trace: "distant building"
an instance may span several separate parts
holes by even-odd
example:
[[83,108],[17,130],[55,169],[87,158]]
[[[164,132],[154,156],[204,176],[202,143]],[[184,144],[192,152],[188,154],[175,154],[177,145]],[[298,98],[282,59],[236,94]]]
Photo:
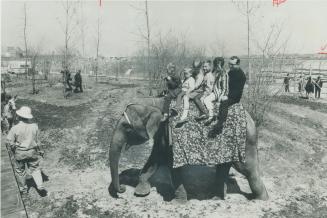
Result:
[[9,47],[2,48],[1,61],[1,73],[21,74],[25,73],[25,70],[29,71],[31,68],[31,59],[29,58],[26,60],[24,51],[18,47],[7,46]]

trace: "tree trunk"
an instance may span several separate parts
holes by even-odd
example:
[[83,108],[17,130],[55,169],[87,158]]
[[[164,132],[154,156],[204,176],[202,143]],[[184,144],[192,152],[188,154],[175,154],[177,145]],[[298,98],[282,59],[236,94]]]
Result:
[[25,2],[24,4],[24,35],[25,51],[25,77],[27,80],[27,72],[28,74],[27,65],[27,60],[28,56],[27,51],[27,42],[26,31],[27,19],[26,4]]
[[247,1],[247,49],[248,65],[248,79],[250,84],[251,80],[251,73],[250,56],[250,19],[249,15],[250,17],[249,8],[249,4],[248,0]]

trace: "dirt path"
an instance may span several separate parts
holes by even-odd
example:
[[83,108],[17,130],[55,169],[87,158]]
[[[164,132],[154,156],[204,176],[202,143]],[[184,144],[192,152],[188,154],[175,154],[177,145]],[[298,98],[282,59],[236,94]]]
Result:
[[[293,104],[281,103],[276,103],[268,115],[268,120],[260,131],[259,144],[259,155],[261,166],[262,177],[270,196],[270,200],[266,202],[250,200],[246,199],[250,191],[246,179],[232,169],[229,187],[229,193],[225,201],[203,195],[203,201],[193,198],[184,205],[179,205],[174,202],[164,201],[162,196],[153,187],[149,196],[142,198],[134,197],[134,186],[127,186],[127,191],[116,200],[109,196],[107,188],[111,180],[107,162],[108,156],[109,140],[115,124],[126,104],[138,94],[137,89],[128,87],[121,89],[109,87],[103,89],[97,92],[93,100],[83,106],[75,116],[69,113],[72,117],[66,124],[55,127],[44,128],[41,138],[47,153],[42,165],[50,180],[45,184],[49,191],[49,196],[45,198],[40,198],[33,188],[25,199],[30,217],[202,217],[321,217],[327,213],[327,183],[326,174],[327,152],[325,147],[327,138],[326,121],[327,113],[323,110],[316,111],[314,105],[307,106],[305,102],[297,102]],[[145,144],[137,147],[133,147],[123,154],[120,163],[120,171],[128,169],[140,169],[148,157],[150,150]],[[192,178],[213,184],[212,176],[214,171],[209,168],[201,168],[199,178]],[[62,110],[67,108],[56,108],[54,116],[65,116]],[[193,188],[200,192],[211,191],[203,187]]]

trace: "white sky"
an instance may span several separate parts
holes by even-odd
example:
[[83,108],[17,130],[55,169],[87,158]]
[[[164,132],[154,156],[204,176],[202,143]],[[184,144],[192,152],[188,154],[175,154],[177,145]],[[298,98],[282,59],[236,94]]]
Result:
[[[149,1],[151,33],[154,39],[159,32],[164,33],[171,31],[173,35],[186,34],[187,41],[194,46],[207,48],[207,54],[212,55],[212,46],[216,48],[218,43],[225,43],[225,55],[239,55],[246,54],[246,19],[231,0],[220,1]],[[259,9],[256,10],[255,16],[251,18],[252,23],[252,50],[254,54],[254,40],[261,41],[267,34],[271,25],[276,22],[284,24],[282,36],[284,39],[290,36],[287,51],[291,53],[317,53],[321,47],[327,44],[327,0],[288,0],[277,7],[273,7],[272,0],[263,0]],[[137,33],[139,28],[145,28],[145,19],[143,13],[130,6],[139,7],[144,7],[144,2],[138,1],[113,1],[103,0],[101,9],[97,0],[83,1],[84,13],[87,31],[86,36],[86,51],[89,56],[95,56],[95,50],[96,24],[99,11],[102,19],[101,30],[100,54],[107,56],[126,56],[131,55],[142,45],[140,37]],[[28,36],[29,43],[34,45],[41,44],[44,52],[51,52],[64,45],[64,36],[60,22],[64,22],[64,11],[61,1],[29,1],[27,1]],[[24,1],[2,0],[1,17],[1,46],[19,46],[23,48],[23,11]],[[77,50],[81,48],[81,40],[77,29],[72,41]],[[251,4],[259,2],[251,2]]]

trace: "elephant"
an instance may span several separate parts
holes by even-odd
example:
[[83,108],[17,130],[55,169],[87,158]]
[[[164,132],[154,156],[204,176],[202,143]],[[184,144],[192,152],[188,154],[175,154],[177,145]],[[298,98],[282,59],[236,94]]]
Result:
[[[168,121],[161,121],[162,116],[163,98],[156,98],[139,101],[137,104],[130,104],[125,111],[129,117],[123,115],[119,120],[114,131],[110,144],[109,154],[110,162],[110,168],[112,180],[109,189],[109,193],[114,197],[118,197],[118,193],[122,193],[126,190],[125,186],[120,184],[118,171],[119,172],[118,166],[121,153],[124,147],[127,149],[131,146],[141,144],[152,139],[153,148],[149,158],[141,171],[139,178],[139,182],[135,189],[135,196],[145,196],[149,194],[151,186],[148,180],[156,171],[159,165],[167,165],[172,171],[173,153],[169,138]],[[233,167],[247,178],[250,187],[254,198],[260,200],[268,200],[268,194],[264,184],[259,175],[259,167],[257,147],[257,132],[255,124],[250,115],[246,111],[247,127],[245,154],[245,162],[235,162],[217,165],[216,170],[217,176],[221,177],[220,182],[224,189],[221,194],[223,200],[226,194],[226,183],[230,168]],[[186,199],[186,192],[184,186],[178,179],[173,179],[172,183],[175,188],[175,195],[177,199]]]

